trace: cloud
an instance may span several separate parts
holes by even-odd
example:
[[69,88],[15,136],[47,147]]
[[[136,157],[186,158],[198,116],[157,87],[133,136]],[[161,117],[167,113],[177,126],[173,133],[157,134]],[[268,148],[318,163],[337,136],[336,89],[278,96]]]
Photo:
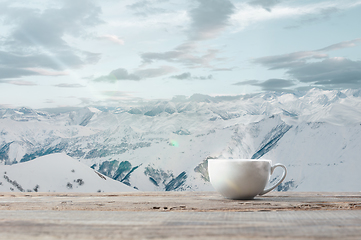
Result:
[[[335,1],[320,1],[307,4],[298,3],[297,1],[293,1],[293,4],[285,4],[286,1],[261,0],[251,1],[246,2],[242,1],[235,2],[236,10],[234,14],[231,17],[230,21],[234,27],[233,31],[237,32],[243,30],[250,25],[262,22],[283,19],[287,19],[287,24],[294,20],[297,22],[284,28],[291,29],[298,28],[302,25],[312,23],[316,21],[323,21],[328,19],[336,13],[357,7],[361,4],[361,0],[353,1],[355,0]],[[272,5],[269,10],[273,10],[271,12],[266,10],[262,5],[267,4],[268,1]],[[303,5],[296,5],[301,4]]]
[[257,63],[269,68],[271,70],[284,68],[284,69],[296,67],[303,65],[308,60],[312,60],[328,59],[329,57],[325,52],[337,50],[356,46],[357,44],[361,44],[361,38],[355,39],[350,41],[346,41],[334,44],[317,50],[311,51],[302,51],[286,54],[270,56],[258,58],[253,60],[254,63]]
[[48,76],[62,76],[69,75],[69,73],[64,71],[49,71],[45,69],[37,68],[26,68],[26,70],[29,70],[39,74],[39,75]]
[[336,87],[361,88],[361,61],[353,61],[345,58],[339,57],[334,57],[318,62],[307,63],[301,66],[296,68],[292,68],[287,71],[288,74],[301,82],[312,83],[320,86],[329,87]]
[[63,38],[64,34],[69,34],[73,36],[78,36],[84,33],[86,28],[95,26],[102,22],[99,17],[101,10],[98,6],[93,5],[91,1],[81,0],[77,1],[65,0],[59,8],[48,8],[42,11],[33,8],[15,7],[7,7],[6,22],[10,24],[14,27],[9,37],[8,45],[22,47],[45,47],[50,49],[54,48],[69,47],[67,43]]
[[287,29],[292,29],[299,28],[303,25],[311,24],[316,23],[322,21],[328,20],[332,17],[331,16],[342,11],[342,9],[338,7],[334,7],[330,6],[332,7],[326,7],[318,9],[317,8],[318,12],[309,14],[301,17],[294,25],[289,25],[284,28]]
[[58,84],[54,85],[55,87],[68,88],[78,88],[85,87],[84,85],[78,84],[74,84],[60,83],[62,84]]
[[124,40],[120,39],[118,36],[114,35],[102,35],[104,36],[100,36],[99,39],[105,39],[117,44],[123,45],[125,44]]
[[127,96],[129,95],[128,92],[120,91],[102,91],[102,93],[101,91],[102,95],[108,96],[112,96],[119,97]]
[[177,69],[173,67],[169,66],[162,66],[157,68],[139,69],[137,70],[132,73],[128,73],[128,72],[125,68],[120,68],[113,70],[110,74],[106,76],[102,76],[95,79],[92,81],[99,82],[114,82],[120,80],[131,80],[136,81],[163,76],[171,73],[177,71]]
[[[11,78],[25,76],[37,75],[56,76],[67,75],[66,71],[60,71],[69,68],[77,68],[81,67],[85,64],[91,64],[95,62],[99,59],[100,55],[84,52],[80,53],[82,54],[76,55],[69,51],[59,51],[54,55],[51,53],[34,53],[30,54],[0,51],[0,69],[3,71],[0,71],[0,78]],[[47,70],[45,69],[52,69],[56,72]]]
[[213,79],[213,75],[210,75],[206,76],[197,76],[193,77],[193,79],[204,80],[209,80]]
[[328,55],[320,52],[314,51],[299,51],[301,52],[296,52],[292,53],[279,55],[263,57],[253,60],[254,63],[257,63],[267,67],[271,70],[278,69],[293,67],[296,67],[302,65],[306,60],[327,58],[329,56]]
[[1,53],[0,55],[0,79],[18,78],[21,77],[26,76],[39,75],[38,73],[28,70],[24,69],[7,67],[1,67]]
[[174,75],[169,78],[174,78],[180,80],[185,80],[193,78],[191,77],[191,73],[187,72],[183,73],[179,75]]
[[210,39],[215,37],[229,25],[230,16],[235,12],[235,7],[231,1],[227,0],[198,0],[199,5],[195,8],[190,11],[189,15],[191,19],[191,23],[190,28],[188,33],[191,40],[203,40]]
[[10,84],[22,86],[33,86],[37,85],[37,84],[30,81],[20,80],[12,80],[8,82],[10,83]]
[[209,80],[213,79],[213,76],[212,75],[204,76],[192,76],[190,72],[186,72],[179,75],[174,75],[169,77],[172,78],[180,80]]
[[280,0],[251,0],[253,1],[249,1],[248,4],[255,6],[259,6],[270,12],[271,12],[271,8],[280,3],[282,1]]
[[21,80],[0,80],[0,83],[4,83],[16,85],[21,86],[36,86],[37,84],[33,82],[29,81]]
[[246,81],[239,82],[232,84],[235,85],[251,85],[258,86],[256,85],[260,82],[257,80],[248,80]]
[[361,39],[354,39],[354,40],[337,43],[314,51],[304,51],[287,54],[263,57],[254,60],[253,62],[264,66],[271,70],[278,69],[284,69],[286,74],[287,74],[292,78],[304,83],[315,85],[326,88],[334,87],[335,88],[361,88],[361,61],[355,61],[341,57],[329,57],[325,52],[337,50],[344,48],[353,47],[361,43]]
[[[175,63],[179,63],[187,67],[194,68],[214,68],[211,63],[214,61],[222,61],[223,59],[216,57],[220,50],[213,48],[201,51],[199,49],[199,42],[217,37],[221,33],[230,25],[229,21],[231,16],[234,12],[235,8],[231,1],[227,0],[197,0],[197,6],[190,10],[188,13],[190,20],[189,28],[186,31],[188,40],[169,51],[161,52],[146,52],[141,54],[142,61],[143,65],[147,64],[151,64],[157,61],[162,61]],[[149,4],[149,1],[140,1],[133,5],[132,8],[138,8],[143,7]]]
[[94,79],[94,81],[99,82],[104,82],[102,81],[110,82],[114,82],[120,80],[133,80],[138,81],[142,79],[138,76],[134,74],[129,74],[127,70],[123,68],[118,68],[109,73],[109,75],[105,76],[97,77],[99,78]]
[[150,1],[145,0],[141,0],[129,5],[127,5],[127,9],[128,8],[132,10],[143,9],[149,6],[150,5]]
[[55,103],[55,101],[51,99],[47,99],[42,103],[46,103],[51,104]]
[[269,79],[261,83],[255,84],[253,85],[262,87],[262,90],[267,91],[277,91],[284,90],[284,88],[286,88],[291,87],[296,85],[293,81],[289,80],[281,79]]
[[169,12],[169,10],[155,6],[160,4],[165,1],[162,1],[154,2],[146,0],[141,0],[129,5],[127,5],[127,8],[135,12],[135,15],[146,17],[150,15],[153,15],[165,13]]
[[143,69],[135,71],[135,75],[139,76],[142,80],[143,79],[158,77],[163,76],[174,72],[178,70],[177,69],[173,67],[167,66],[162,66],[158,68],[155,68]]
[[210,71],[234,71],[232,70],[236,67],[233,67],[229,68],[214,68]]
[[[31,68],[61,70],[72,68],[78,68],[88,64],[93,64],[99,60],[100,54],[81,50],[70,46],[64,37],[67,36],[80,37],[86,34],[88,29],[97,25],[102,22],[99,17],[101,10],[90,1],[81,0],[77,1],[66,0],[59,2],[61,6],[51,5],[54,7],[46,8],[41,10],[36,8],[22,5],[10,4],[10,1],[2,5],[3,24],[11,30],[2,36],[4,37],[0,54],[0,65],[13,71],[13,77],[31,75],[26,68]],[[39,75],[47,75],[41,73]],[[0,74],[2,78],[4,74]]]
[[24,68],[35,68],[39,66],[39,65],[46,68],[50,68],[58,70],[58,64],[57,64],[50,60],[51,56],[50,55],[42,54],[38,54],[34,53],[30,55],[13,53],[10,52],[0,51],[0,64],[9,68],[19,69]]
[[330,51],[337,50],[345,48],[353,47],[361,43],[361,38],[360,38],[349,41],[346,41],[331,45],[324,48],[317,50],[320,51]]
[[215,60],[221,61],[222,59],[216,58],[216,54],[220,51],[216,49],[209,49],[204,52],[199,53],[197,49],[197,44],[194,42],[187,42],[180,45],[171,51],[156,53],[158,52],[149,52],[141,54],[141,57],[143,61],[143,64],[150,64],[156,61],[164,61],[168,62],[179,63],[185,66],[193,68],[213,68],[210,63]]
[[261,87],[263,91],[286,91],[288,90],[284,88],[292,87],[296,85],[294,81],[293,80],[279,79],[269,79],[267,80],[262,82],[257,80],[251,80],[240,82],[233,84],[234,85],[249,85]]
[[[215,71],[220,70],[233,70],[230,68],[219,69],[211,65],[215,61],[220,61],[225,60],[218,57],[220,50],[216,49],[209,49],[205,51],[198,51],[201,41],[212,39],[218,36],[230,26],[234,29],[235,27],[239,30],[243,29],[250,24],[257,22],[276,19],[301,17],[304,16],[321,16],[324,18],[333,14],[339,10],[344,10],[358,6],[361,2],[357,2],[347,1],[343,3],[336,2],[327,2],[315,3],[299,6],[289,6],[285,4],[283,0],[251,0],[247,2],[234,2],[234,4],[228,0],[196,0],[197,5],[187,13],[191,23],[186,31],[188,39],[182,44],[169,51],[159,52],[146,52],[141,54],[143,64],[151,64],[158,61],[162,61],[175,63],[179,63],[187,67],[196,68],[210,68]],[[327,54],[315,51],[294,53],[293,56],[282,56],[284,57],[310,59],[327,58]],[[131,7],[136,9],[151,5],[151,1],[138,1]],[[299,64],[299,61],[290,62],[285,60],[277,65],[271,66],[274,69],[287,67],[283,64]],[[264,9],[272,9],[272,14]]]

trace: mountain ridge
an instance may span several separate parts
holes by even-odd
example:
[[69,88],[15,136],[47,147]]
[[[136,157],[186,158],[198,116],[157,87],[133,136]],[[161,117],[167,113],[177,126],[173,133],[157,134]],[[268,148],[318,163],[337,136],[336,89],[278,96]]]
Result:
[[[359,191],[359,187],[354,182],[361,181],[356,171],[361,168],[361,161],[357,161],[361,153],[357,144],[361,142],[361,90],[328,91],[317,89],[312,89],[306,92],[285,93],[271,92],[228,97],[199,95],[188,98],[178,97],[168,101],[157,101],[138,103],[121,103],[118,107],[105,109],[88,107],[65,112],[50,112],[28,109],[0,109],[0,164],[13,164],[30,161],[41,156],[57,153],[64,153],[109,177],[141,190],[153,191],[184,190],[214,190],[207,180],[207,158],[265,158],[284,163],[290,170],[284,184],[279,187],[279,191],[340,191],[344,190]],[[351,182],[342,185],[335,183],[333,176],[339,176]],[[311,181],[327,181],[335,184],[314,185]],[[343,177],[333,165],[343,170]],[[323,172],[323,176],[317,176],[317,172]]]

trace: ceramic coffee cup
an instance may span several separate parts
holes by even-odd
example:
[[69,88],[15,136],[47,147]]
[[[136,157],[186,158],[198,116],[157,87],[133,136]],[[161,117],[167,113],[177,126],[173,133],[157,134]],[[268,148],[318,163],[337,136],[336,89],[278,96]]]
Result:
[[[279,163],[272,165],[272,160],[256,159],[208,159],[208,170],[211,184],[220,194],[227,198],[234,199],[252,199],[257,195],[262,195],[271,191],[275,188],[285,179],[287,172],[286,167]],[[284,169],[282,177],[272,186],[266,189],[265,188],[273,172],[276,167],[280,167]]]

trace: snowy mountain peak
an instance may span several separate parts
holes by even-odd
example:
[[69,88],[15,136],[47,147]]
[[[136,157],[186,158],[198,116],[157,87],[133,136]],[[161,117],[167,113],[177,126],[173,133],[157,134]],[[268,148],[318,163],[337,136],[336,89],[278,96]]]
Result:
[[[0,109],[0,164],[12,166],[0,166],[6,168],[41,162],[41,157],[51,156],[63,164],[75,166],[81,161],[94,176],[94,170],[123,184],[142,190],[212,190],[207,173],[207,159],[216,158],[266,158],[285,164],[289,170],[289,174],[278,190],[329,191],[359,191],[357,183],[361,181],[359,176],[361,148],[361,95],[359,90],[326,91],[312,88],[309,92],[282,93],[270,92],[235,96],[213,97],[198,94],[189,98],[179,96],[169,101],[160,101],[136,103],[122,103],[116,108],[102,108],[102,111],[90,107],[41,113],[40,111],[28,109]],[[74,187],[86,189],[73,183],[82,177],[70,179],[72,170],[66,169],[63,175],[68,177],[68,182]],[[25,191],[35,187],[26,185],[13,175],[6,174],[8,179],[17,181]],[[63,179],[58,186],[60,191],[65,191]],[[14,189],[5,178],[1,182]],[[49,160],[37,165],[49,164]],[[40,186],[51,191],[50,187]],[[312,183],[321,182],[318,186]]]
[[84,108],[74,111],[70,112],[69,115],[70,120],[69,123],[71,125],[75,125],[86,126],[90,121],[95,114],[101,113],[101,111],[93,107],[84,107]]

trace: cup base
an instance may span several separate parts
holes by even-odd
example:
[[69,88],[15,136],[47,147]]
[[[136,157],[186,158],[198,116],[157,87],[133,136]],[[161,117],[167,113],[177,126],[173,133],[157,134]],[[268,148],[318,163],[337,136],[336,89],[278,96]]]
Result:
[[255,197],[230,197],[222,196],[225,198],[231,200],[254,200]]

